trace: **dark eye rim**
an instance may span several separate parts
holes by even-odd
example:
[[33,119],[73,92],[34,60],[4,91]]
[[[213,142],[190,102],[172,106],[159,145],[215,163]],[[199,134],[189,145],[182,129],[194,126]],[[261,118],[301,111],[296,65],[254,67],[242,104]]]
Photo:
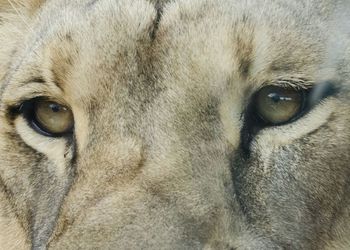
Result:
[[60,133],[53,133],[47,130],[37,119],[35,115],[35,108],[37,103],[41,101],[50,101],[58,104],[63,106],[65,106],[46,97],[38,97],[22,102],[18,109],[18,114],[23,116],[23,117],[27,122],[29,126],[30,127],[39,134],[47,137],[56,138],[68,137],[72,137],[74,132],[74,120],[73,122],[73,126],[64,132]]

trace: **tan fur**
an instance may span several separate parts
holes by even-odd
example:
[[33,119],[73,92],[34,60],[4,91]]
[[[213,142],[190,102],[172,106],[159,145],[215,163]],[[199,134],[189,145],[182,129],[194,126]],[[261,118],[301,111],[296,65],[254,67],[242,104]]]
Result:
[[[254,0],[241,1],[219,0],[84,0],[0,1],[0,249],[316,249],[350,249],[350,128],[350,44],[347,14],[350,7],[346,1],[321,0],[302,1]],[[261,86],[286,84],[300,87],[321,86],[322,81],[331,81],[340,93],[325,99],[297,121],[281,126],[274,126],[260,130],[248,145],[249,157],[244,151],[245,114],[251,97]],[[31,128],[23,116],[14,111],[25,101],[39,96],[48,97],[71,108],[75,119],[74,138],[46,138]]]

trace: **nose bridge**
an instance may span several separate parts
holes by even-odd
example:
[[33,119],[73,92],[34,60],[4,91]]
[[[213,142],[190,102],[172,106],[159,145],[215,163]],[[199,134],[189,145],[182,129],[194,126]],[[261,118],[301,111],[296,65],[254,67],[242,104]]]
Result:
[[[118,137],[111,135],[107,140],[106,137],[100,138],[97,136],[80,152],[75,163],[76,173],[73,183],[66,197],[57,223],[58,223],[55,234],[62,235],[62,242],[65,243],[64,239],[70,237],[70,232],[77,233],[79,227],[81,223],[89,223],[89,217],[85,217],[90,213],[93,214],[97,213],[102,217],[109,213],[114,213],[114,211],[123,211],[123,208],[129,206],[122,203],[114,204],[121,199],[124,203],[129,198],[134,201],[137,197],[133,197],[133,190],[138,188],[137,177],[140,173],[143,162],[143,154],[141,142],[134,138],[128,137]],[[113,217],[108,223],[121,223],[120,226],[125,225],[117,219]],[[96,207],[101,207],[105,210],[102,214]],[[66,224],[72,225],[70,229],[65,227]],[[93,218],[91,223],[97,227]],[[101,230],[107,230],[101,225]],[[130,191],[130,197],[126,195]]]
[[[126,124],[119,121],[117,112],[113,112],[104,107],[93,112],[89,119],[89,125],[88,131],[85,135],[86,143],[80,149],[77,157],[76,169],[79,181],[88,188],[90,187],[84,183],[89,183],[94,186],[91,190],[99,190],[101,186],[107,183],[115,188],[121,187],[125,183],[129,182],[136,177],[143,162],[142,141],[136,133],[136,128],[130,128],[133,124]],[[131,129],[126,131],[127,126]]]
[[80,153],[77,158],[79,162],[77,166],[78,170],[86,176],[94,176],[96,182],[102,182],[113,180],[119,185],[135,177],[143,161],[143,156],[142,121],[143,117],[142,108],[142,101],[138,100],[141,93],[132,90],[139,85],[143,85],[143,82],[136,80],[128,83],[118,82],[116,78],[108,79],[109,88],[104,89],[97,93],[101,101],[97,101],[93,100],[90,104],[85,120],[88,125],[85,129],[87,132],[79,136],[86,141],[79,149]]
[[[168,223],[174,226],[162,228],[162,223],[153,223],[162,229],[161,234],[172,228],[181,231],[183,225],[177,224],[178,212],[182,214],[180,219],[190,220],[195,231],[193,237],[204,242],[213,234],[212,227],[221,234],[222,238],[229,239],[232,231],[231,220],[232,213],[230,201],[233,194],[227,156],[227,146],[224,140],[227,136],[221,127],[220,119],[223,114],[220,109],[220,103],[213,100],[209,103],[204,97],[199,100],[183,103],[176,102],[182,97],[174,96],[175,100],[169,99],[162,105],[154,105],[156,110],[149,110],[147,115],[131,115],[126,119],[125,107],[120,107],[120,115],[124,117],[118,123],[117,111],[100,113],[94,116],[94,127],[90,128],[86,146],[77,158],[77,177],[66,201],[67,207],[64,211],[62,218],[77,218],[84,208],[101,206],[107,214],[113,211],[132,211],[139,207],[147,208],[151,215],[140,213],[134,216],[129,223],[137,223],[145,220],[152,215],[152,222],[173,216],[173,220]],[[124,234],[117,236],[127,238],[135,234],[139,236],[156,233],[154,228],[144,234],[129,231]],[[234,123],[230,123],[228,130],[233,134],[239,134],[239,128]],[[125,226],[124,221],[119,221],[117,216],[110,219],[117,226]],[[150,197],[154,207],[150,207],[149,200],[143,200],[143,197]],[[102,202],[113,198],[115,203],[109,204]],[[231,103],[226,103],[226,108],[232,107]],[[169,112],[176,105],[176,112]],[[230,116],[231,121],[237,119]],[[232,145],[240,142],[232,141]],[[235,146],[228,150],[236,150]],[[164,210],[164,206],[170,209]],[[160,112],[158,107],[162,107]]]
[[[109,139],[99,138],[97,137],[82,150],[77,158],[76,167],[76,175],[72,189],[68,198],[73,198],[72,205],[78,211],[88,205],[92,200],[96,200],[122,188],[126,185],[131,185],[132,181],[140,172],[143,162],[143,156],[142,147],[140,141],[132,138],[117,138],[112,135]],[[79,197],[79,199],[74,199],[74,197]],[[72,217],[76,217],[73,213]]]
[[108,179],[112,179],[116,178],[119,182],[130,178],[135,175],[143,161],[142,142],[134,137],[128,136],[119,136],[109,133],[109,137],[105,135],[100,137],[96,136],[86,149],[84,153],[81,157],[81,163],[79,164],[82,171],[89,173],[94,171],[95,178],[98,176],[108,176]]

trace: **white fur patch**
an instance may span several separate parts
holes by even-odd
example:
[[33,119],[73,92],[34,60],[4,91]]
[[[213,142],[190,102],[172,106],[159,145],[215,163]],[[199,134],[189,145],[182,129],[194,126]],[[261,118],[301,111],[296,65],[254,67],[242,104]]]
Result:
[[28,126],[26,121],[23,117],[19,117],[15,122],[16,129],[21,137],[25,143],[37,151],[47,156],[49,160],[54,164],[48,166],[55,166],[55,169],[48,169],[49,173],[53,173],[60,178],[64,177],[66,174],[66,168],[67,162],[72,156],[69,149],[67,149],[65,139],[59,138],[52,138],[41,135],[37,133],[32,129]]

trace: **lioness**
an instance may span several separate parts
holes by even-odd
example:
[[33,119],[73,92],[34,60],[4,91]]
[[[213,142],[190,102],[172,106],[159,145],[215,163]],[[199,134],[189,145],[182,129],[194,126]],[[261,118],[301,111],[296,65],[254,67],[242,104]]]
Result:
[[323,0],[185,0],[163,1],[131,0],[0,0],[0,249],[236,249],[350,249],[350,48],[349,1]]

